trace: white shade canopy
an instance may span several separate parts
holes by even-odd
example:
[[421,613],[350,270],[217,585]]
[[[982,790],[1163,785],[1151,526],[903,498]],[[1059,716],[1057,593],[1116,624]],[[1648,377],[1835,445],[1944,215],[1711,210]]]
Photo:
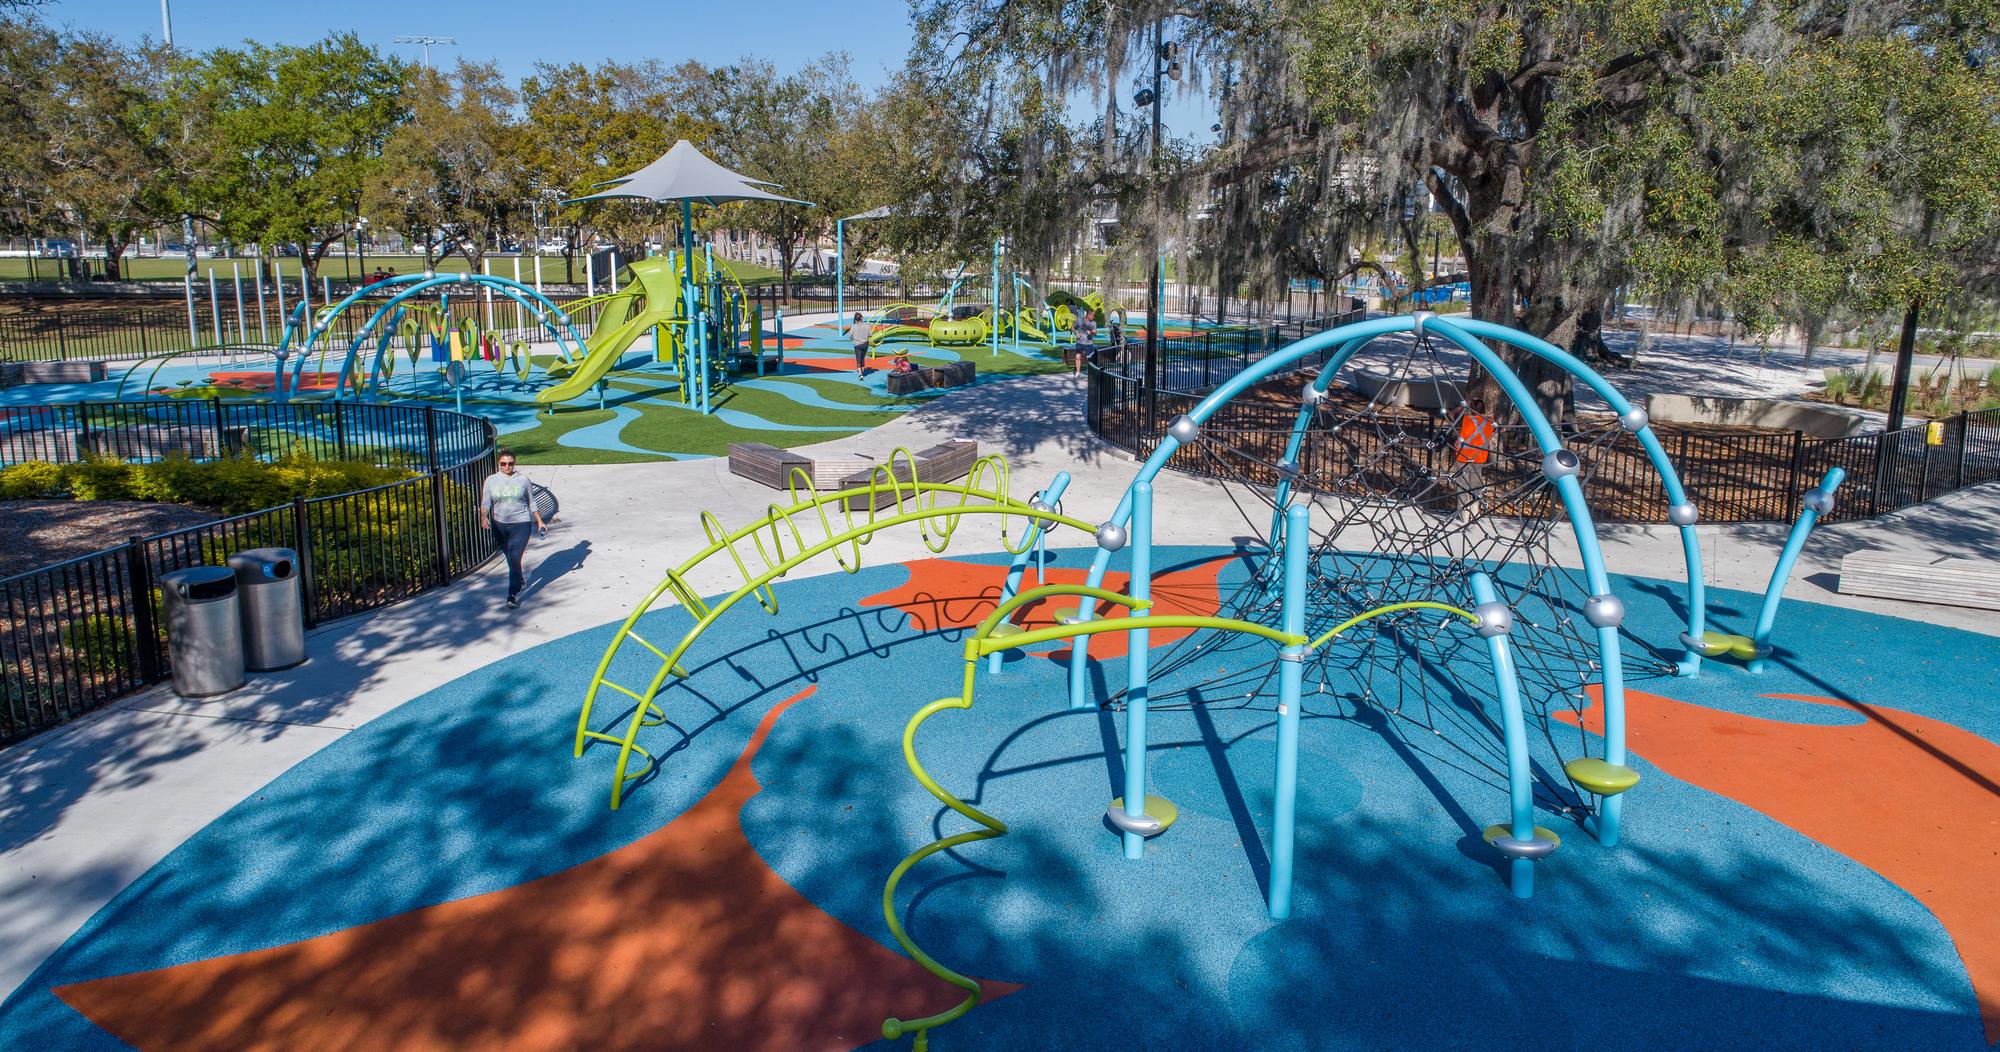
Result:
[[618,199],[639,199],[657,202],[686,201],[713,205],[737,201],[770,201],[811,206],[809,202],[778,196],[759,187],[781,188],[777,184],[749,177],[725,168],[705,155],[684,138],[659,158],[634,173],[603,184],[606,188],[566,203]]

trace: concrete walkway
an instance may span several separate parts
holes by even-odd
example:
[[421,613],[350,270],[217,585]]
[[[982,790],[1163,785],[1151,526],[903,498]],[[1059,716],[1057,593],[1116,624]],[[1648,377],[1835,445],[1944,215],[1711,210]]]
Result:
[[[0,754],[0,990],[11,990],[98,908],[182,841],[308,755],[414,697],[516,651],[622,618],[667,569],[704,544],[696,512],[706,508],[731,526],[753,520],[782,495],[730,474],[723,458],[676,463],[534,468],[530,476],[559,493],[564,514],[549,538],[530,547],[531,578],[523,610],[503,608],[505,567],[497,565],[458,585],[385,610],[322,627],[309,635],[309,661],[294,670],[257,677],[227,698],[190,703],[161,687]],[[1107,517],[1136,468],[1130,458],[1096,440],[1083,426],[1081,386],[1069,376],[1048,376],[971,388],[860,436],[809,448],[884,456],[897,445],[919,448],[947,438],[971,438],[1012,464],[1013,492],[1025,498],[1062,469],[1074,477],[1063,510],[1089,522]],[[2000,484],[1882,520],[1829,527],[1811,546],[1786,594],[2000,635],[2000,614],[1845,598],[1831,591],[1831,575],[1844,551],[1887,543],[1946,554],[1990,553],[2000,541]],[[1249,532],[1227,486],[1170,475],[1156,487],[1162,543],[1226,543]],[[1784,533],[1781,526],[1703,528],[1710,584],[1761,591]],[[1674,579],[1682,574],[1678,540],[1666,527],[1605,527],[1606,558],[1615,571]],[[863,550],[872,565],[926,556],[917,536],[899,533],[881,536]],[[997,550],[995,526],[968,518],[952,553]],[[729,589],[736,583],[717,566],[692,581],[705,594]],[[567,750],[571,727],[549,727],[547,748]],[[1089,539],[1058,530],[1053,547],[1083,546]],[[1259,516],[1262,502],[1239,490],[1234,499]],[[794,576],[838,569],[831,558]],[[576,688],[580,700],[588,670],[578,669]]]

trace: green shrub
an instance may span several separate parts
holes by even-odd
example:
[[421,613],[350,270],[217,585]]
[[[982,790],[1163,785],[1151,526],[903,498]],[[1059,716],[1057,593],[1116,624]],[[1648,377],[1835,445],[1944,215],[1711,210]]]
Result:
[[177,456],[139,465],[108,458],[63,465],[34,462],[15,465],[0,472],[0,499],[28,499],[69,496],[79,500],[134,500],[211,506],[231,516],[288,503],[297,498],[325,497],[379,486],[412,477],[414,473],[357,462],[319,461],[295,454],[270,463],[244,456],[200,463]]
[[1844,370],[1827,375],[1825,383],[1825,393],[1828,398],[1838,404],[1844,404],[1845,398],[1850,392],[1853,381],[1853,374]]
[[43,462],[26,462],[0,469],[0,499],[11,500],[52,499],[67,496],[68,484],[61,465]]
[[1870,403],[1882,394],[1885,381],[1883,374],[1879,370],[1869,369],[1862,378],[1858,396],[1861,403],[1865,405]]
[[77,500],[135,500],[134,473],[131,465],[116,457],[104,458],[92,457],[81,462],[68,465],[63,468],[69,492]]

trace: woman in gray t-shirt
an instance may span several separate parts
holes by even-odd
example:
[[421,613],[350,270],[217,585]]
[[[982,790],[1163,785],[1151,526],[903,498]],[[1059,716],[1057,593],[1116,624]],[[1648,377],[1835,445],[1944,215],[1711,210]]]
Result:
[[517,470],[517,460],[512,450],[503,448],[497,452],[498,470],[483,481],[480,505],[480,524],[491,531],[496,547],[505,553],[509,569],[509,581],[506,605],[517,609],[519,594],[523,586],[523,555],[529,539],[531,527],[545,533],[546,527],[532,501],[533,486],[526,475]]

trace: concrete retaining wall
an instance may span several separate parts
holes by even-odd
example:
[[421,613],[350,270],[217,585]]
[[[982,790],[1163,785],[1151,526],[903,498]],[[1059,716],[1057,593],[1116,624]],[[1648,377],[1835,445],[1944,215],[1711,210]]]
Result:
[[1845,438],[1861,432],[1870,421],[1867,416],[1837,407],[1804,402],[1773,399],[1706,397],[1651,393],[1646,399],[1645,408],[1651,420],[1658,423],[1714,424],[1796,430],[1816,438]]
[[1350,383],[1360,394],[1380,404],[1438,411],[1454,410],[1464,401],[1462,381],[1446,377],[1414,378],[1395,376],[1376,370],[1362,369],[1353,372]]

